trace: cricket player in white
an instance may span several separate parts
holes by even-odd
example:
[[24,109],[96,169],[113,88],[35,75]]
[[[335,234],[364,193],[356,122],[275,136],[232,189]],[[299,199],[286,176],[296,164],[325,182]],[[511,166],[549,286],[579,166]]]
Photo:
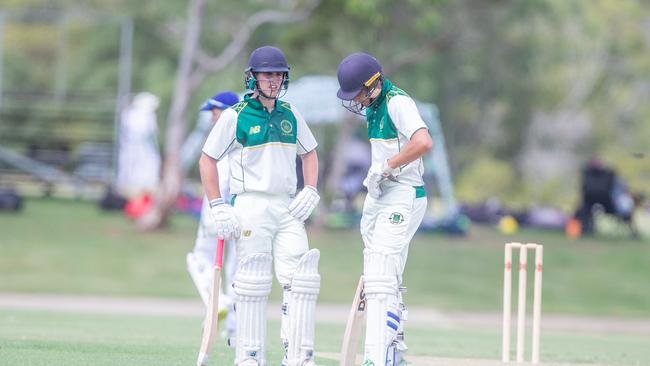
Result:
[[427,200],[422,177],[423,171],[422,156],[432,148],[432,140],[413,100],[403,91],[384,78],[381,64],[371,55],[364,53],[352,53],[340,63],[337,75],[340,87],[337,94],[347,109],[360,115],[365,110],[372,157],[372,163],[364,183],[369,191],[364,204],[360,228],[364,246],[364,290],[367,301],[367,311],[364,366],[390,366],[407,364],[403,356],[407,348],[403,336],[403,323],[406,313],[400,290],[410,242],[421,222],[427,206]]
[[[200,220],[193,250],[186,255],[187,268],[203,302],[207,306],[212,286],[213,272],[217,243],[217,227],[211,212],[208,199],[204,197],[200,215]],[[196,126],[183,144],[181,151],[182,168],[187,172],[195,165],[207,137],[223,111],[239,102],[239,98],[235,93],[227,91],[214,95],[201,106]],[[218,306],[220,317],[227,313],[223,336],[229,338],[235,334],[234,293],[232,286],[236,265],[236,249],[234,240],[227,240],[225,244],[225,258],[222,273],[226,276],[221,286],[225,286],[225,295],[221,287]],[[223,159],[218,162],[221,197],[225,200],[230,200],[229,183],[230,177],[228,159]]]
[[[252,51],[245,74],[246,86],[251,92],[245,96],[243,101],[224,111],[206,141],[200,161],[201,178],[218,228],[218,237],[225,239],[236,238],[239,263],[235,277],[237,330],[236,335],[236,365],[266,365],[266,306],[272,283],[271,266],[274,260],[275,275],[284,289],[281,337],[286,350],[283,365],[300,366],[314,366],[314,348],[315,306],[320,287],[320,277],[318,272],[319,250],[309,248],[304,223],[316,206],[320,198],[316,190],[318,174],[317,144],[305,121],[295,107],[278,99],[289,83],[289,67],[283,52],[276,47],[264,46]],[[223,200],[219,191],[220,167],[214,162],[229,158],[231,176],[230,180],[231,204]],[[296,195],[296,155],[302,159],[305,187]]]

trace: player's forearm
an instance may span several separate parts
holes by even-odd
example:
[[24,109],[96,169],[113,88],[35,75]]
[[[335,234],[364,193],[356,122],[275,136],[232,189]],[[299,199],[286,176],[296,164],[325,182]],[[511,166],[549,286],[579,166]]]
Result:
[[410,140],[402,151],[388,160],[389,167],[393,169],[407,164],[418,159],[431,150],[433,145],[432,140],[428,133],[428,130],[423,128],[414,133]]
[[318,159],[317,155],[316,150],[312,150],[312,151],[306,154],[301,156],[302,161],[302,165],[303,175],[305,185],[310,185],[316,188],[318,180]]
[[199,167],[202,185],[203,185],[204,191],[209,201],[217,198],[221,198],[219,183],[219,178],[217,166],[217,161],[204,153],[203,152],[199,161]]

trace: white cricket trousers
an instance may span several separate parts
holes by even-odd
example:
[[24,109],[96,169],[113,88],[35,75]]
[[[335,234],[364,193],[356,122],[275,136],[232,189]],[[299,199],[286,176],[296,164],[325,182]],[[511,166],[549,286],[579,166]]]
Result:
[[427,199],[423,188],[418,189],[404,184],[387,182],[382,186],[383,192],[379,199],[375,199],[367,195],[364,204],[360,228],[361,234],[366,251],[383,254],[390,258],[397,258],[397,273],[401,284],[403,274],[408,255],[409,245],[423,218],[427,205]]
[[287,195],[273,195],[256,192],[246,192],[235,195],[233,207],[241,226],[241,235],[237,243],[237,253],[238,261],[252,254],[262,253],[271,254],[273,258],[276,278],[283,286],[290,284],[295,270],[301,258],[309,249],[308,240],[304,224],[289,214],[288,207],[293,199]]

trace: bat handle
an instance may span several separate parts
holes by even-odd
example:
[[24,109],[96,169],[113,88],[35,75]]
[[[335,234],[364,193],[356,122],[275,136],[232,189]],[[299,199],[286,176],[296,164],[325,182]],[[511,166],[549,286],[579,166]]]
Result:
[[222,268],[223,264],[224,246],[225,243],[223,239],[218,239],[217,249],[216,253],[215,264],[218,268]]

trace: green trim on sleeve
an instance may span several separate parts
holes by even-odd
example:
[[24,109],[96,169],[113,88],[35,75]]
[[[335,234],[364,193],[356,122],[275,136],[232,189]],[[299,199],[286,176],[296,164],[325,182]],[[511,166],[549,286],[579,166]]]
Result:
[[416,186],[415,188],[414,186],[415,192],[415,197],[418,198],[422,198],[427,196],[426,191],[424,186]]

